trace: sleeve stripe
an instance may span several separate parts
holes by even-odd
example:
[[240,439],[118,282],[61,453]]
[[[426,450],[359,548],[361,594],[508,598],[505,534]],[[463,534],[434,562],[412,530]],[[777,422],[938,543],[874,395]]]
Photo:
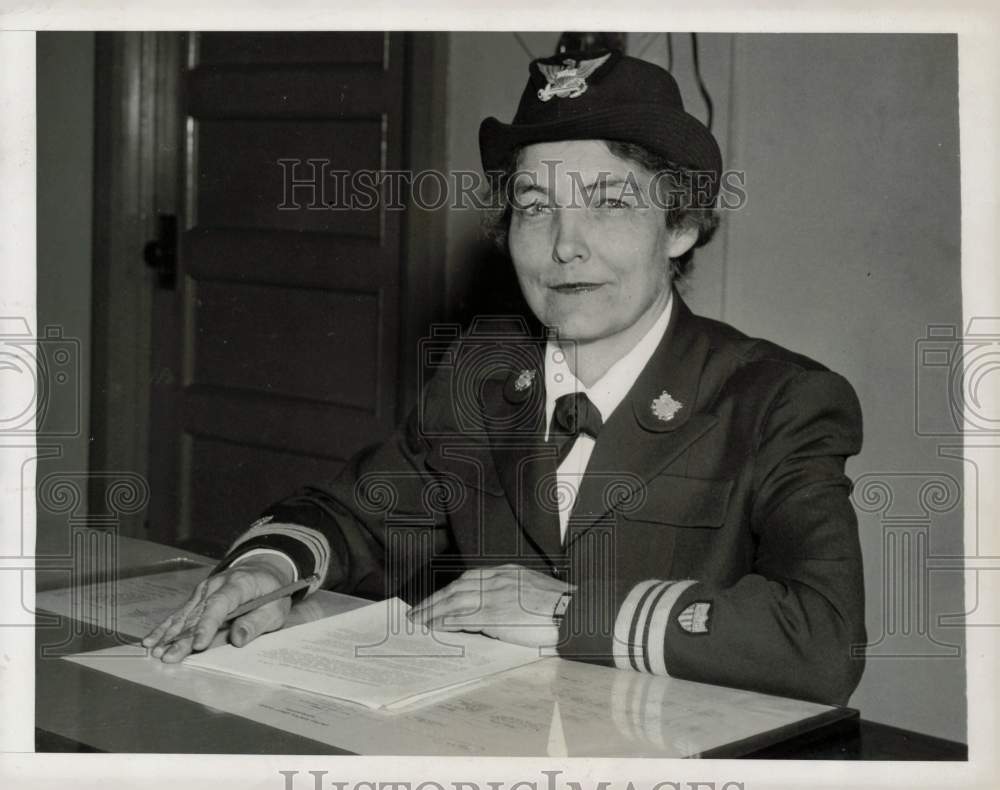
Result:
[[317,565],[324,564],[329,556],[329,547],[325,536],[313,529],[293,524],[267,522],[254,525],[235,541],[230,550],[234,549],[248,540],[267,534],[283,534],[306,543],[317,557]]
[[265,535],[284,535],[306,544],[316,559],[317,572],[320,567],[325,568],[328,563],[330,552],[329,546],[324,535],[316,530],[292,524],[270,523],[253,527],[241,536],[231,547],[230,551],[234,550],[247,541]]
[[[616,667],[620,669],[634,668],[631,664],[631,642],[630,633],[636,611],[649,592],[660,583],[656,579],[639,582],[629,591],[617,614],[614,627],[614,636],[615,648],[612,652]],[[617,649],[619,645],[624,647],[624,651]]]
[[[219,567],[224,567],[227,563],[235,560],[234,553],[240,556],[261,549],[276,550],[287,555],[297,566],[297,571],[300,578],[314,572],[318,579],[309,586],[308,591],[310,594],[321,587],[327,575],[331,554],[330,548],[326,538],[321,532],[310,528],[288,523],[273,523],[269,516],[257,521],[233,543]],[[298,565],[300,561],[305,562],[307,557],[312,557],[312,563],[304,567]],[[286,551],[281,551],[280,543],[290,541]],[[301,555],[301,551],[306,551],[305,555],[296,559],[296,555]],[[296,550],[293,546],[298,546],[302,550]]]
[[631,669],[657,675],[667,675],[664,645],[670,613],[682,593],[697,581],[693,580],[666,581],[652,579],[641,581],[630,590],[619,610],[615,620],[614,633],[616,645],[622,643],[626,649],[613,651],[615,666],[619,669]]
[[648,623],[648,628],[644,642],[647,659],[647,671],[657,675],[669,676],[666,666],[665,655],[665,640],[670,613],[682,593],[696,582],[695,580],[683,580],[672,584],[658,600],[654,611]]
[[650,643],[649,639],[651,626],[658,613],[657,607],[666,594],[674,587],[676,587],[676,583],[669,582],[661,586],[654,597],[651,601],[647,612],[644,621],[642,636],[639,642],[641,646],[643,658],[643,667],[647,673],[653,673],[651,662],[651,653],[655,652],[655,643]]
[[263,555],[270,555],[279,557],[285,560],[292,569],[293,573],[292,582],[298,581],[299,575],[298,567],[292,558],[280,550],[267,548],[254,548],[236,557],[229,565],[234,566],[251,557]]
[[630,627],[630,656],[632,668],[637,671],[641,671],[646,664],[645,647],[646,624],[656,602],[670,584],[669,582],[659,582],[646,592]]

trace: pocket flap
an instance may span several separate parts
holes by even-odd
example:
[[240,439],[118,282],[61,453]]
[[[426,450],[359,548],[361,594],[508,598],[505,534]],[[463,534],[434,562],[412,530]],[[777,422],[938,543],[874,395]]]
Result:
[[626,520],[654,523],[670,526],[717,528],[724,523],[730,497],[734,484],[733,480],[716,480],[660,475],[650,480],[645,489],[645,496],[638,505],[621,509],[620,513]]
[[503,495],[504,491],[496,472],[491,449],[488,445],[464,446],[455,446],[434,444],[426,458],[426,463],[432,469],[458,477],[465,485],[495,495]]

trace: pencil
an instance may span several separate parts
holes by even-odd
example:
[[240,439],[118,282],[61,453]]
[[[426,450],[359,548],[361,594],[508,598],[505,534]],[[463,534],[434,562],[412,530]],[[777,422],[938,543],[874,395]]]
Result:
[[[243,604],[228,614],[222,622],[220,628],[235,619],[266,604],[291,595],[309,586],[317,580],[317,574],[313,575],[287,585]],[[171,645],[182,639],[192,635],[196,629],[197,625],[184,629],[164,645]]]

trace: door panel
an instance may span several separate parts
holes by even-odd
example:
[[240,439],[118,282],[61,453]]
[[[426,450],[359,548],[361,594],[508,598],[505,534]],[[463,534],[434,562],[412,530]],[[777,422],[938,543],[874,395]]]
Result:
[[199,62],[204,65],[233,64],[264,64],[333,63],[344,64],[361,63],[381,65],[389,52],[387,37],[381,32],[361,32],[348,34],[340,33],[283,34],[261,33],[215,33],[203,36],[200,41]]
[[[376,207],[347,211],[345,206],[367,206],[371,198],[337,173],[382,169],[382,122],[379,118],[368,120],[336,121],[204,121],[197,124],[198,174],[196,214],[199,228],[225,227],[323,232],[379,240],[383,212]],[[313,152],[311,157],[329,165],[292,164],[297,152]],[[293,179],[306,183],[295,187]]]
[[[267,505],[301,485],[332,477],[355,451],[386,436],[397,420],[402,262],[401,213],[378,205],[366,210],[346,211],[317,207],[311,187],[296,188],[289,202],[281,159],[301,161],[293,176],[301,180],[311,175],[306,160],[328,160],[330,169],[348,172],[403,169],[403,35],[366,33],[207,33],[188,36],[188,56],[177,81],[178,195],[181,226],[176,290],[157,292],[154,305],[153,351],[155,376],[153,385],[150,537],[167,542],[195,541],[218,552]],[[343,201],[328,173],[319,195]]]
[[[259,395],[303,399],[352,407],[374,415],[378,400],[379,359],[369,352],[378,346],[381,321],[378,292],[358,293],[312,288],[244,284],[195,280],[192,317],[196,340],[190,358],[191,374],[186,386],[249,391]],[[232,338],[253,350],[252,354],[233,353]],[[272,309],[277,302],[282,309]]]

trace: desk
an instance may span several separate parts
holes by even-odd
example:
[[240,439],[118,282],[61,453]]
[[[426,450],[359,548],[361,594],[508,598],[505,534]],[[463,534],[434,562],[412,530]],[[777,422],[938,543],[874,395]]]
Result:
[[[58,652],[64,654],[100,649],[114,643],[109,635],[86,635],[62,617],[53,625],[51,616],[40,615],[40,626],[36,631],[36,750],[41,751],[78,751],[196,753],[342,754],[349,751],[110,675],[61,659],[42,656],[42,647],[59,645]],[[815,719],[701,753],[701,757],[756,757],[772,759],[899,759],[966,760],[965,746],[857,719],[857,711],[834,708]],[[120,539],[117,554],[121,576],[176,561],[205,564],[211,562],[200,556],[141,541]],[[619,673],[614,669],[593,667],[552,659],[570,672]],[[67,580],[51,574],[40,574],[39,587],[65,586]],[[639,750],[638,754],[656,754]]]

